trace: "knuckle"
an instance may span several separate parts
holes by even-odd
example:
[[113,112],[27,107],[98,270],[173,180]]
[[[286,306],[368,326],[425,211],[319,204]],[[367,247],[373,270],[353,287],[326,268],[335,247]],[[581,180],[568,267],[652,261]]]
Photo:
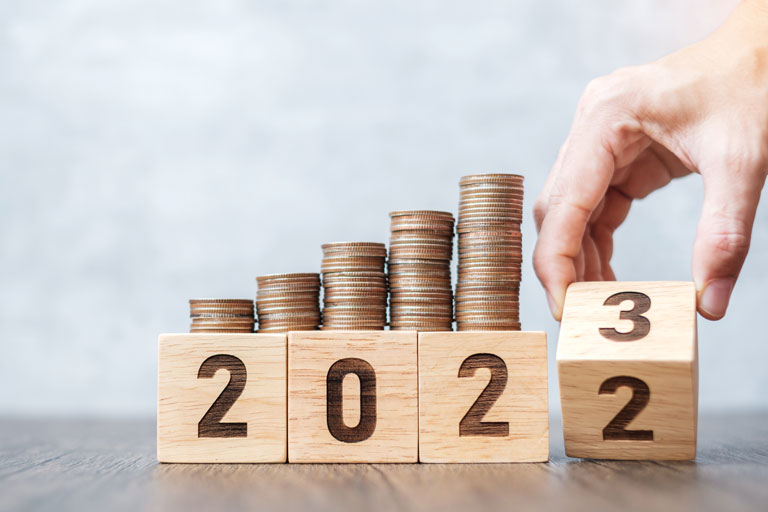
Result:
[[734,231],[726,231],[712,234],[708,245],[715,255],[727,261],[740,263],[744,261],[749,251],[750,245],[749,237],[742,232]]
[[607,89],[607,77],[600,77],[590,81],[587,85],[581,98],[580,106],[586,110],[604,100]]
[[728,157],[730,168],[739,173],[745,173],[763,169],[765,165],[766,155],[757,148],[747,148],[746,150],[740,151],[732,151]]
[[768,150],[758,141],[734,140],[729,138],[711,144],[706,147],[704,154],[704,160],[712,169],[720,169],[736,176],[747,175],[756,172],[765,172],[768,161]]
[[637,86],[637,71],[633,68],[621,68],[611,73],[594,79],[589,82],[586,87],[580,103],[580,108],[586,112],[592,112],[596,110],[605,108],[612,105],[623,106],[634,96]]
[[733,150],[729,148],[724,152],[725,168],[733,172],[739,173],[748,168],[754,166],[757,162],[757,160],[751,152],[745,151]]

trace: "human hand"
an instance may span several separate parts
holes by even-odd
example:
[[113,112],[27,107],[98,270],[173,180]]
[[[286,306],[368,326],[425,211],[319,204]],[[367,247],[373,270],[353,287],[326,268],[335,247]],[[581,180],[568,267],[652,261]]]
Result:
[[553,316],[560,321],[567,286],[574,281],[615,280],[610,263],[613,247],[613,233],[626,218],[633,200],[642,198],[674,179],[696,171],[703,177],[704,199],[693,250],[692,273],[696,286],[699,312],[710,320],[724,317],[731,293],[747,254],[754,218],[768,169],[768,0],[747,0],[736,9],[726,23],[709,38],[650,64],[620,70],[591,82],[580,100],[571,130],[533,210],[539,235],[534,254],[534,268],[545,289]]

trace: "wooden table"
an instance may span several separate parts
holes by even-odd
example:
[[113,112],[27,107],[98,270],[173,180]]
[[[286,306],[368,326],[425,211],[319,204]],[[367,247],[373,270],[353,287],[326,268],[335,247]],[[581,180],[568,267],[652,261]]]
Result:
[[560,510],[636,509],[641,510],[768,510],[768,413],[702,415],[700,421],[699,457],[695,463],[584,461],[564,457],[560,425],[552,419],[552,455],[549,464],[469,465],[161,465],[155,462],[155,426],[153,420],[0,420],[0,510],[27,510],[98,509],[105,510],[204,509],[230,511],[242,509],[381,510],[477,510],[491,508],[509,510],[551,509]]

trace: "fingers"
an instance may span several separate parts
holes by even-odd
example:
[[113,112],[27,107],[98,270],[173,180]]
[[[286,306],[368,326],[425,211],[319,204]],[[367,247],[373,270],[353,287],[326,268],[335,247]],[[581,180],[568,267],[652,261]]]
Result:
[[615,275],[610,264],[613,251],[613,233],[624,221],[631,207],[632,199],[612,186],[606,193],[603,210],[591,225],[590,230],[591,237],[594,241],[600,261],[601,280],[616,280]]
[[[692,271],[697,290],[699,311],[706,319],[717,320],[725,315],[732,291],[749,249],[753,223],[765,177],[763,170],[756,165],[745,165],[741,162],[730,162],[716,168],[702,169],[705,195],[693,251]],[[729,165],[736,165],[736,169],[723,168]]]
[[602,260],[599,254],[596,243],[589,231],[587,231],[582,241],[582,250],[584,254],[584,268],[583,275],[579,276],[580,280],[589,281],[598,281],[603,279],[602,264]]
[[616,185],[616,189],[632,199],[641,199],[646,197],[652,192],[667,185],[672,180],[672,176],[668,168],[659,158],[656,152],[649,148],[639,155],[637,159],[629,165],[625,180],[621,183]]
[[[643,198],[655,190],[667,185],[673,178],[690,172],[673,156],[666,155],[667,150],[655,142],[638,155],[633,162],[622,169],[617,169],[612,180],[612,186],[607,190],[605,198],[595,210],[583,243],[584,251],[587,256],[585,275],[585,280],[615,280],[615,275],[610,264],[613,251],[613,234],[626,218],[633,200]],[[593,243],[595,251],[586,246]]]
[[557,171],[561,167],[565,152],[567,151],[567,141],[559,150],[557,158],[541,192],[540,193],[534,206],[534,216],[537,232],[540,231],[548,205],[550,194],[556,180]]
[[614,170],[614,156],[601,139],[601,133],[597,129],[582,134],[577,131],[571,135],[561,168],[554,178],[544,207],[537,205],[537,214],[540,220],[540,232],[534,253],[534,268],[548,295],[548,299],[554,318],[561,319],[566,287],[578,278],[576,260],[581,250],[585,229],[594,209],[600,202],[607,188]]
[[[587,229],[591,218],[602,216],[602,212],[595,212],[613,179],[616,168],[625,168],[649,147],[651,141],[643,132],[640,123],[633,114],[643,100],[642,87],[634,70],[616,72],[590,84],[580,102],[571,132],[563,147],[535,206],[534,213],[539,235],[534,254],[534,269],[545,290],[554,317],[560,320],[567,286],[571,283],[582,278],[598,279],[605,275],[613,276],[607,261],[602,259],[600,250],[605,251]],[[612,248],[612,238],[603,236],[603,245],[609,243]]]

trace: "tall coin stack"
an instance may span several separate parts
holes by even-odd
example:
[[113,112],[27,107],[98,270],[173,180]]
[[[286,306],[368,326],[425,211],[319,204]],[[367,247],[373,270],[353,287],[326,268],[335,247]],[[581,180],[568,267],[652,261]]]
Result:
[[390,326],[391,330],[451,331],[453,318],[453,299],[450,268],[453,245],[454,217],[451,213],[425,210],[391,212],[391,233],[388,265],[390,293]]
[[254,329],[254,304],[252,300],[242,299],[192,299],[189,301],[190,307],[190,316],[192,320],[190,328],[190,333],[252,333]]
[[521,230],[523,199],[523,176],[511,174],[483,174],[466,176],[460,179],[460,199],[457,229],[459,239],[458,278],[455,303],[457,330],[489,331],[494,330],[520,330],[519,309],[519,290],[521,275],[522,251],[522,239]]
[[324,289],[323,330],[383,330],[386,324],[386,315],[388,290],[384,268],[386,256],[386,246],[381,243],[359,242],[339,242],[322,245],[323,253],[322,272]]
[[256,306],[259,325],[259,331],[264,333],[312,330],[317,330],[321,322],[319,305],[320,283],[320,276],[316,273],[292,273],[288,274],[273,274],[257,277],[258,288],[256,302]]

